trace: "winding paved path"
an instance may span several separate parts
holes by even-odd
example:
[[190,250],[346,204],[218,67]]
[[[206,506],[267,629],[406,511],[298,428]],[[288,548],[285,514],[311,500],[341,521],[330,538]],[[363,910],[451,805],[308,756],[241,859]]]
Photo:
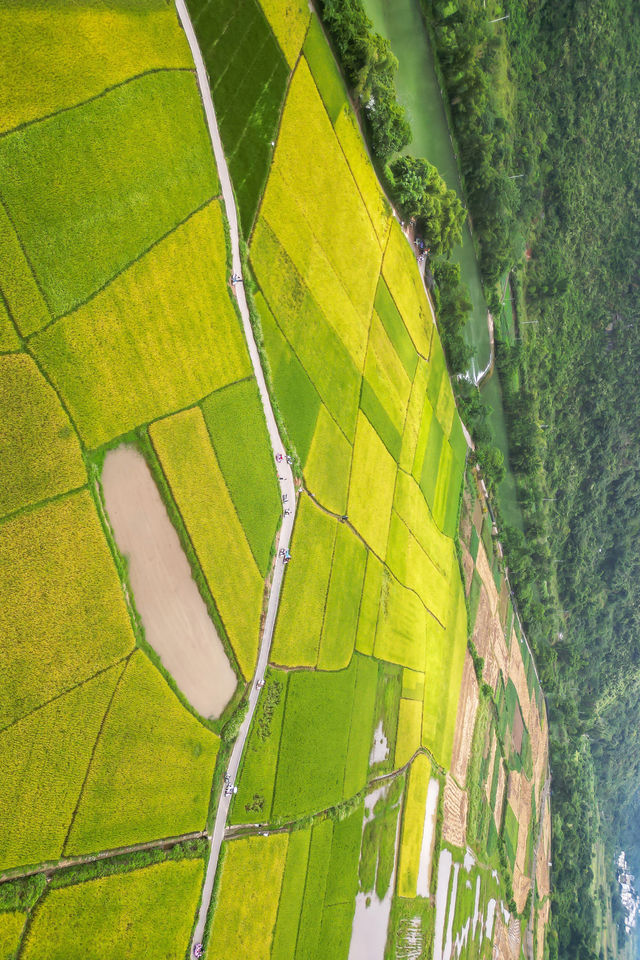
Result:
[[[176,0],[178,15],[187,38],[196,67],[197,77],[215,157],[229,226],[232,254],[232,270],[237,276],[242,273],[239,245],[238,219],[230,177],[220,138],[207,73],[185,0]],[[235,743],[227,769],[231,782],[235,780],[260,691],[256,684],[263,676],[267,665],[282,584],[284,568],[282,562],[277,558],[269,599],[257,666],[249,694],[249,708]],[[268,393],[252,328],[243,283],[237,283],[235,289],[249,352],[264,409],[271,446],[275,455],[285,449],[280,436]],[[219,854],[226,824],[230,799],[222,793],[218,805],[199,914],[194,934],[194,944],[202,940],[211,898]],[[295,487],[291,467],[283,460],[277,469],[284,479],[281,483],[282,493],[286,496],[290,514],[283,517],[279,544],[286,549],[289,545],[295,516]]]

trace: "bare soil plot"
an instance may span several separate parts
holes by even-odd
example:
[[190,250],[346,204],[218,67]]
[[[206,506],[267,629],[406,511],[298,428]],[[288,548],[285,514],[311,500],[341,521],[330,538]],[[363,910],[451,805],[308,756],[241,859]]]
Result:
[[536,868],[536,882],[538,895],[542,897],[546,896],[550,890],[549,864],[550,856],[551,834],[550,806],[548,802],[545,805],[545,811],[540,841],[538,848]]
[[473,524],[475,527],[479,536],[481,533],[483,521],[483,513],[481,500],[476,496],[472,519]]
[[517,960],[520,954],[520,924],[517,918],[512,918],[507,926],[499,911],[496,911],[496,918],[493,953],[493,960]]
[[526,677],[526,673],[520,647],[520,642],[517,638],[514,631],[512,638],[511,650],[509,656],[508,675],[513,682],[517,692],[523,715],[523,720],[529,731],[531,724],[531,717],[532,701],[530,698]]
[[521,710],[516,703],[516,706],[511,734],[513,746],[517,753],[520,754],[522,745],[522,740],[524,729],[524,727]]
[[514,897],[519,913],[523,910],[527,895],[531,884],[530,879],[526,874],[526,864],[528,835],[531,816],[531,782],[520,772],[513,771],[509,774],[508,795],[508,801],[514,812],[519,825],[518,840],[513,876]]
[[460,539],[463,545],[468,546],[470,542],[472,526],[472,517],[477,499],[472,502],[471,494],[465,484],[463,488],[463,499],[460,523]]
[[454,738],[451,771],[459,784],[464,787],[466,783],[467,769],[470,756],[477,709],[479,700],[479,691],[474,666],[469,651],[465,656]]
[[465,592],[468,597],[469,594],[475,565],[472,557],[463,541],[461,544],[463,572],[464,574]]
[[485,785],[485,792],[488,802],[490,802],[491,788],[493,780],[494,765],[496,761],[496,754],[498,753],[498,763],[499,761],[499,754],[496,737],[492,729],[491,733],[490,750],[491,753]]
[[466,791],[462,790],[448,773],[445,784],[444,795],[443,837],[445,841],[459,847],[464,847],[466,843],[466,830],[468,799]]
[[499,606],[500,620],[504,630],[506,623],[507,614],[509,599],[509,590],[506,579],[502,579],[501,588],[499,596]]
[[548,898],[543,905],[538,910],[537,934],[536,945],[536,960],[543,960],[544,954],[546,928],[549,920],[550,908],[550,901]]
[[108,452],[101,475],[106,508],[118,548],[127,559],[129,577],[135,600],[145,631],[146,638],[193,707],[205,717],[218,717],[235,691],[236,679],[222,644],[192,575],[189,564],[145,460],[136,450],[124,446]]

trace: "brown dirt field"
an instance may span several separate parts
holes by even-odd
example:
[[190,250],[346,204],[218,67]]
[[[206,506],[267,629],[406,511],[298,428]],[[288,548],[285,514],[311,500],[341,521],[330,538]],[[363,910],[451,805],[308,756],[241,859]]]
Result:
[[473,559],[466,546],[462,542],[461,546],[462,554],[462,563],[464,575],[465,592],[468,597],[471,588],[471,584],[474,570],[475,567]]
[[509,656],[508,675],[515,685],[519,700],[522,708],[523,720],[529,731],[531,724],[531,701],[529,695],[524,665],[520,648],[520,643],[514,633],[512,639],[511,650]]
[[498,614],[499,608],[499,597],[483,543],[481,542],[478,548],[478,554],[476,560],[476,567],[489,596],[491,610],[493,614]]
[[538,852],[536,868],[536,882],[539,897],[545,897],[550,891],[550,872],[548,864],[550,859],[551,845],[551,830],[550,807],[549,802],[545,806],[545,813],[541,837]]
[[511,736],[513,745],[518,754],[520,753],[522,745],[522,740],[524,728],[521,712],[516,703],[516,707],[514,715],[514,720],[511,732]]
[[180,689],[199,713],[206,717],[218,717],[234,693],[236,678],[227,658],[224,648],[191,573],[190,566],[144,458],[134,448],[122,446],[107,453],[101,478],[107,512],[119,550],[127,558],[129,577],[137,609],[145,629],[145,636]]
[[506,781],[506,777],[504,765],[501,763],[498,777],[498,781],[494,811],[494,820],[497,829],[499,833],[502,825],[502,811],[504,796]]
[[508,928],[505,924],[500,911],[496,907],[496,916],[494,934],[494,942],[492,956],[492,960],[517,960],[520,954],[520,924],[516,917],[510,921]]
[[454,737],[451,772],[459,784],[464,787],[466,783],[467,769],[470,756],[477,709],[479,700],[479,690],[472,659],[467,650],[465,657],[460,695]]
[[482,527],[483,521],[483,513],[481,500],[477,497],[475,501],[472,518],[472,521],[479,535],[481,534]]
[[463,490],[463,495],[460,525],[460,539],[463,545],[469,546],[470,544],[472,525],[472,519],[474,507],[474,501],[472,501],[471,495],[465,484]]
[[464,847],[466,843],[466,832],[467,810],[468,805],[466,792],[459,787],[451,776],[447,775],[445,784],[443,802],[444,809],[442,835],[445,841],[459,847]]
[[544,951],[546,928],[549,922],[550,908],[550,901],[548,898],[543,905],[538,909],[537,914],[538,920],[537,927],[536,960],[543,960],[544,956]]
[[522,911],[531,883],[530,879],[526,873],[527,840],[531,814],[531,783],[522,772],[510,771],[508,782],[508,801],[516,816],[519,826],[516,860],[513,873],[514,898],[519,912]]

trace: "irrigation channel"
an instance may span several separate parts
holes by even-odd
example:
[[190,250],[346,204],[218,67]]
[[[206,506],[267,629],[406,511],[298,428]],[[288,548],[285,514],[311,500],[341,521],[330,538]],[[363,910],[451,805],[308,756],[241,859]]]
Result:
[[[176,0],[177,11],[188,41],[196,68],[198,82],[219,175],[230,235],[232,254],[232,271],[237,277],[242,274],[237,213],[228,169],[218,129],[208,77],[192,23],[184,0]],[[284,564],[276,557],[276,565],[268,600],[267,610],[255,674],[250,689],[248,710],[237,737],[227,768],[228,776],[233,784],[236,778],[249,729],[260,693],[259,681],[263,678],[268,661],[283,578]],[[270,442],[274,455],[285,450],[280,436],[268,393],[252,328],[243,283],[235,283],[235,289],[250,357],[262,400]],[[211,899],[219,855],[227,819],[230,799],[223,791],[219,800],[212,837],[199,914],[193,935],[193,945],[202,941]],[[291,467],[284,459],[278,468],[284,479],[280,485],[289,510],[283,517],[279,542],[281,548],[289,547],[295,516],[295,486]]]
[[[420,6],[420,0],[363,0],[365,9],[377,32],[388,39],[399,62],[396,84],[398,100],[406,108],[414,138],[406,151],[413,156],[424,157],[436,166],[448,187],[463,195],[456,155],[435,67],[433,51]],[[488,310],[483,291],[480,273],[470,229],[467,222],[463,230],[463,243],[453,251],[453,259],[460,263],[462,280],[467,284],[472,305],[472,311],[465,330],[465,339],[474,351],[469,376],[476,382],[491,361],[491,348],[488,321]],[[505,457],[506,474],[499,490],[501,508],[506,522],[522,528],[522,517],[517,498],[515,478],[509,468],[509,452],[501,386],[496,369],[482,384],[482,397],[491,408],[490,422],[495,441]]]

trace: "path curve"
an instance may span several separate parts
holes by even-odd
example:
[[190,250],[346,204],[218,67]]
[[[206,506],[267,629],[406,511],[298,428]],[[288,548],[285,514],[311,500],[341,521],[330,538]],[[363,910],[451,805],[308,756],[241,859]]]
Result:
[[[237,275],[242,275],[237,214],[230,177],[220,137],[206,69],[191,20],[184,0],[176,0],[177,12],[188,41],[196,68],[197,78],[218,171],[229,229],[232,253],[232,272]],[[231,782],[235,780],[260,691],[256,684],[264,675],[269,655],[285,567],[277,557],[256,669],[249,693],[249,708],[235,743],[227,769]],[[236,283],[235,289],[250,357],[262,400],[270,442],[274,454],[285,452],[271,404],[250,319],[243,283]],[[224,835],[230,800],[223,792],[219,800],[204,884],[201,904],[193,939],[194,944],[202,941],[211,898],[220,849]],[[280,485],[290,513],[283,517],[279,543],[280,547],[289,548],[295,513],[295,489],[293,472],[284,459],[278,466],[278,473],[285,478]]]

